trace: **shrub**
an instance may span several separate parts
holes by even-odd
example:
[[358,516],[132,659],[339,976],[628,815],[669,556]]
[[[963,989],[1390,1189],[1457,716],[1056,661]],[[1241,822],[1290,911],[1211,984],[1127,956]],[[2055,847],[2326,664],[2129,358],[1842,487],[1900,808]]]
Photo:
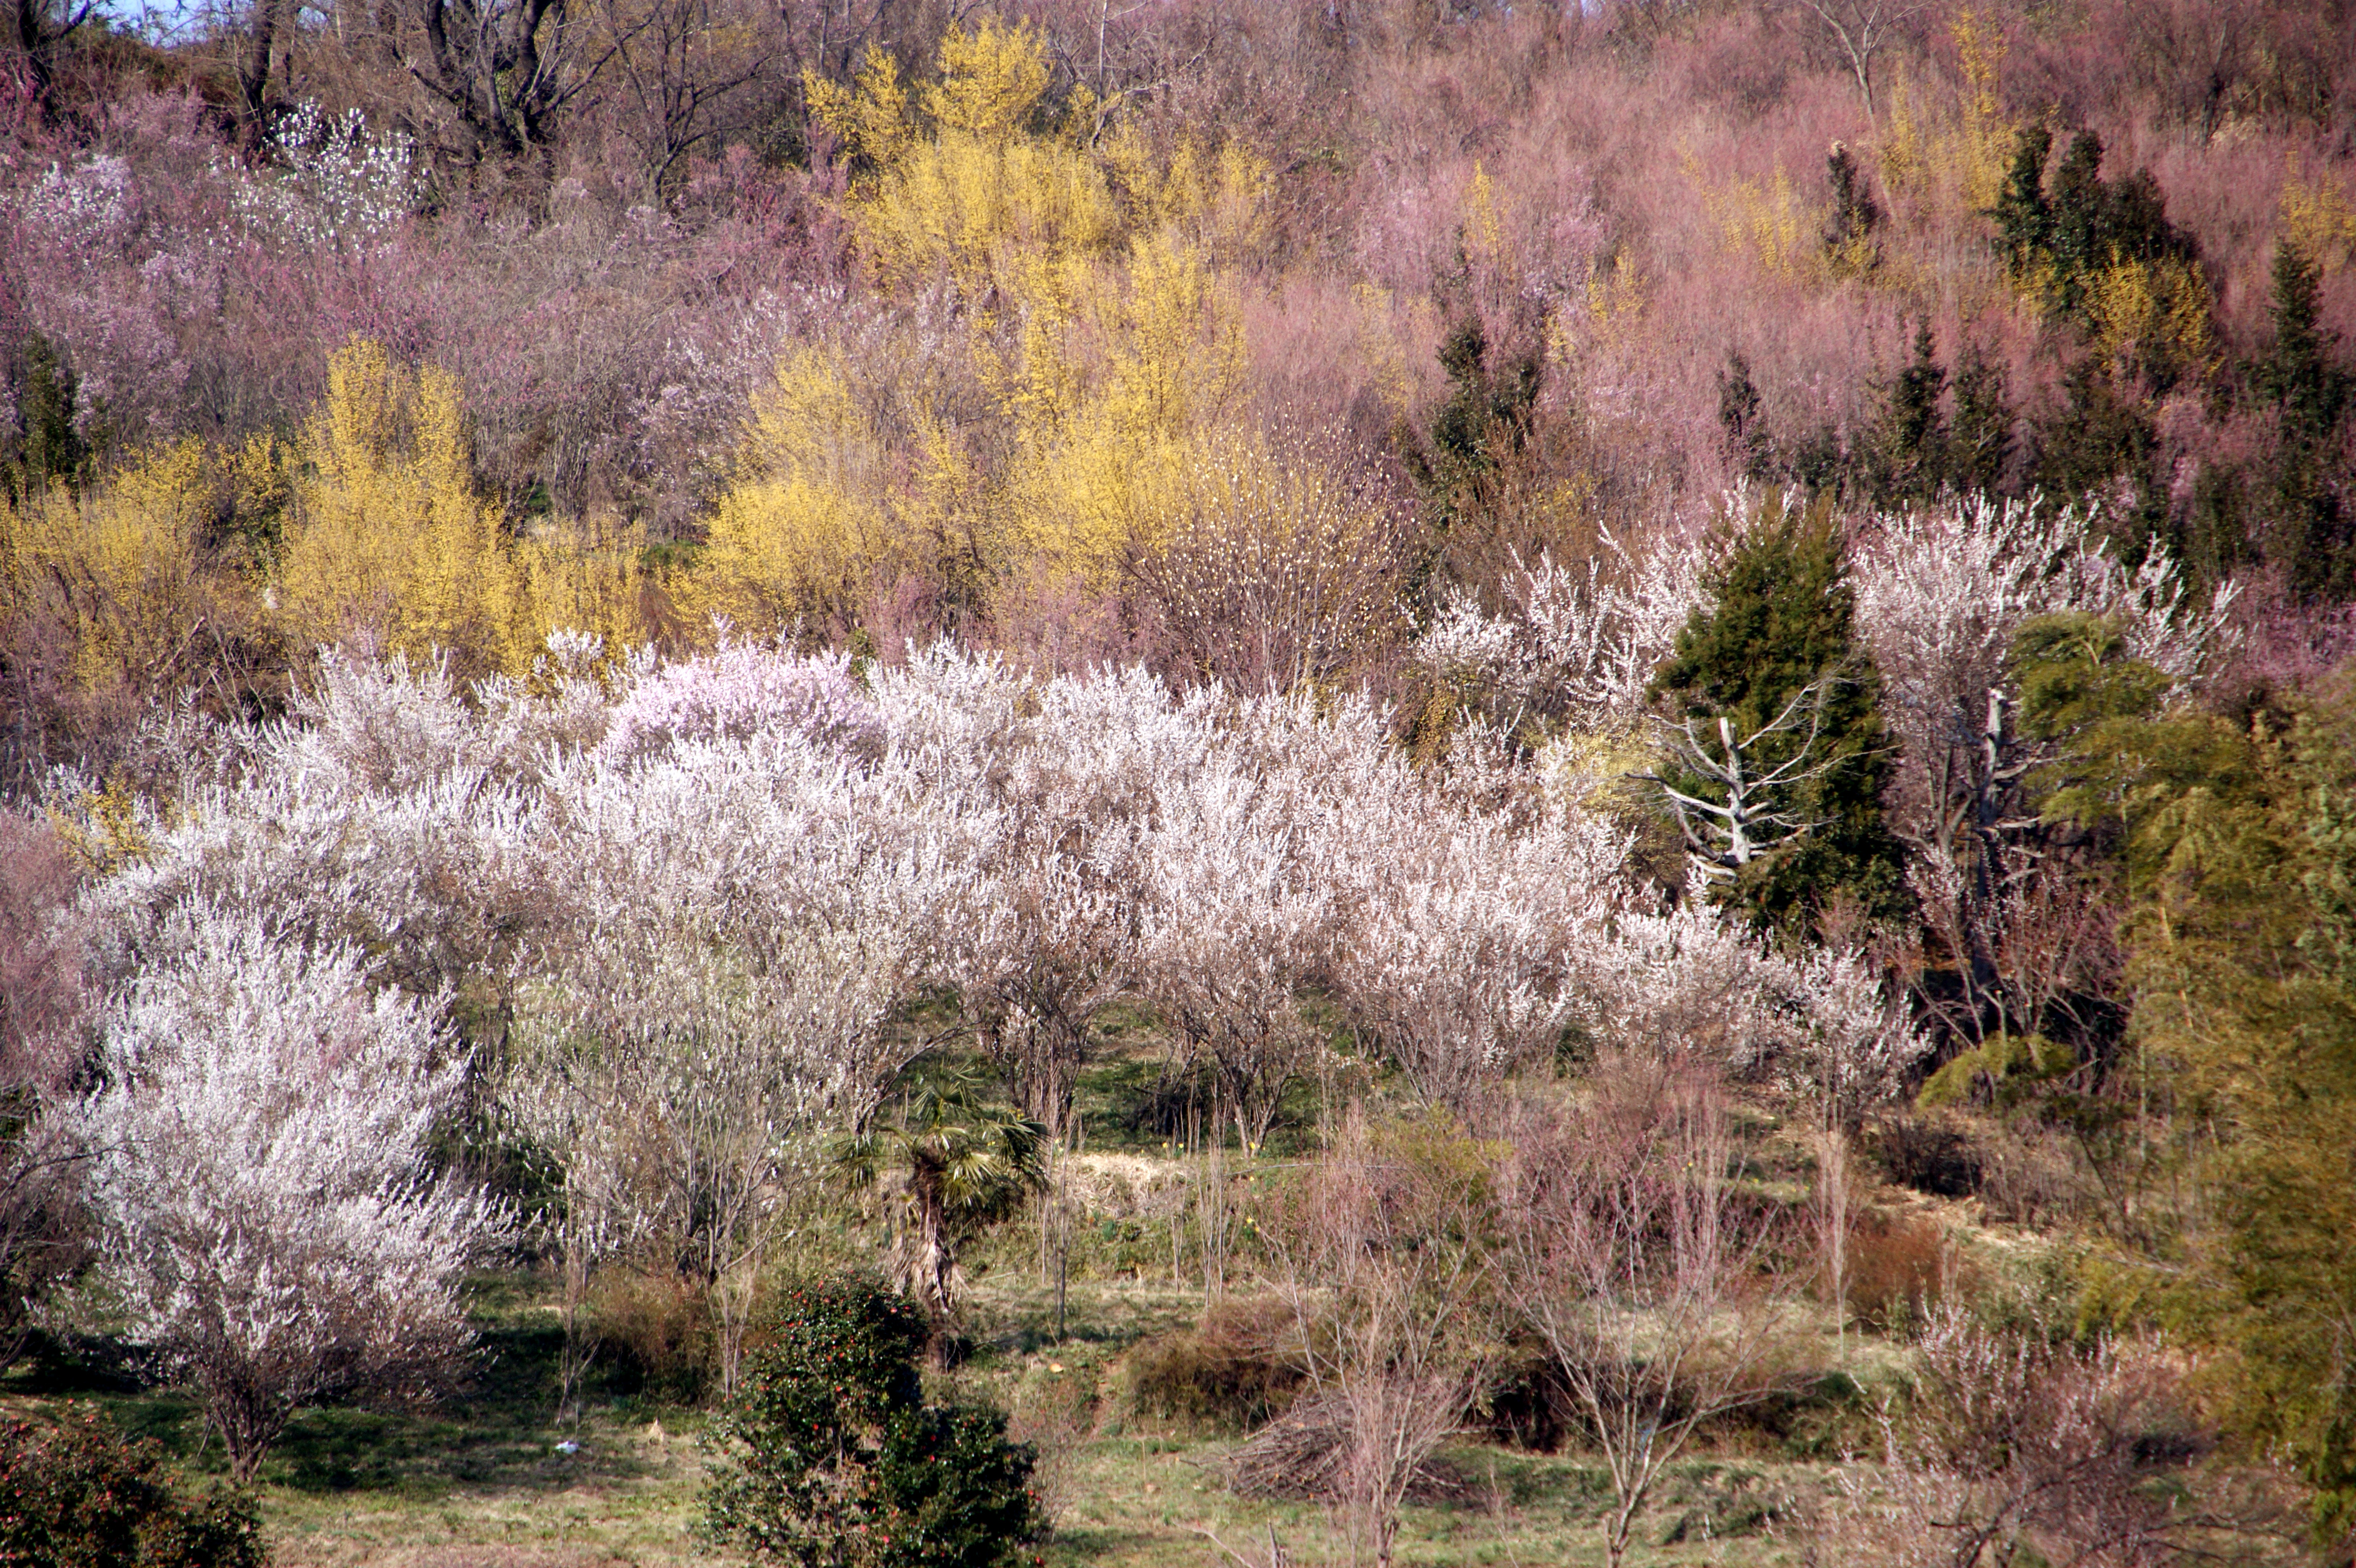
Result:
[[1876,1152],[1890,1182],[1935,1197],[1956,1198],[1971,1197],[1977,1191],[1981,1176],[1978,1151],[1961,1131],[1945,1120],[1899,1115],[1883,1124],[1875,1140]]
[[1915,1380],[1908,1402],[1882,1408],[1883,1462],[1872,1481],[1844,1477],[1847,1506],[1829,1519],[1823,1544],[1831,1562],[1877,1561],[1917,1568],[1993,1562],[2155,1563],[2185,1561],[2213,1544],[2226,1560],[2252,1560],[2237,1509],[2214,1509],[2184,1463],[2210,1445],[2184,1395],[2182,1362],[2155,1341],[2102,1339],[2078,1344],[2034,1316],[2019,1329],[1992,1329],[1958,1307],[1933,1314],[1914,1347]]
[[1969,1289],[1969,1266],[1954,1253],[1942,1227],[1926,1220],[1879,1211],[1863,1216],[1855,1227],[1849,1245],[1846,1285],[1848,1303],[1858,1323],[1881,1332],[1906,1323],[1922,1323],[1940,1301]]
[[66,1420],[52,1428],[14,1420],[0,1428],[0,1563],[75,1568],[257,1568],[266,1560],[258,1516],[248,1498],[216,1488],[198,1497],[183,1492],[155,1444],[126,1437],[96,1411],[69,1408]]
[[1129,1400],[1139,1412],[1205,1428],[1241,1431],[1258,1426],[1290,1408],[1304,1379],[1297,1359],[1283,1354],[1282,1341],[1294,1326],[1291,1313],[1282,1301],[1269,1297],[1226,1297],[1210,1304],[1197,1326],[1158,1336],[1139,1347],[1130,1359]]
[[700,1282],[670,1273],[625,1268],[598,1279],[588,1304],[597,1342],[612,1352],[626,1380],[633,1380],[641,1389],[688,1402],[698,1402],[716,1380],[717,1345],[707,1291]]
[[706,1493],[709,1533],[765,1561],[856,1568],[994,1568],[1020,1561],[1020,1547],[1044,1534],[1044,1522],[1029,1484],[1034,1458],[1028,1445],[1007,1441],[1004,1416],[992,1409],[925,1402],[917,1364],[930,1328],[916,1307],[865,1281],[839,1280],[792,1290],[717,1426],[736,1453]]

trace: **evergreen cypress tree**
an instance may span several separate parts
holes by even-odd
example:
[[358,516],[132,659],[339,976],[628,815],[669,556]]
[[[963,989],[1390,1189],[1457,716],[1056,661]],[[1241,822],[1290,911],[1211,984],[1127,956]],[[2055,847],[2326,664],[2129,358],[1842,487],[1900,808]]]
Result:
[[1919,325],[1911,364],[1885,385],[1883,405],[1867,457],[1875,495],[1883,502],[1919,502],[1932,498],[1945,485],[1947,431],[1940,404],[1948,379],[1936,359],[1934,337],[1926,319]]
[[1745,477],[1757,480],[1766,479],[1772,471],[1769,441],[1762,413],[1761,397],[1745,358],[1738,352],[1730,352],[1726,368],[1718,374],[1719,418],[1730,455],[1737,459]]
[[2086,283],[2110,261],[2107,224],[2107,192],[2099,172],[2104,149],[2097,134],[2085,131],[2072,139],[2055,173],[2047,248],[2053,268],[2054,302],[2061,315],[2076,319],[2083,312]]
[[23,344],[23,368],[16,396],[23,433],[17,459],[8,476],[10,490],[20,499],[37,495],[54,481],[76,485],[81,477],[88,454],[75,424],[78,387],[76,378],[48,339],[38,332],[27,332]]
[[2050,499],[2074,503],[2108,488],[2123,475],[2129,478],[2147,506],[2129,514],[2105,510],[2110,540],[2129,564],[2140,564],[2153,531],[2165,527],[2166,486],[2157,482],[2158,431],[2147,409],[2115,384],[2104,367],[2089,357],[2076,361],[2063,375],[2063,403],[2038,420],[2034,484]]
[[2104,150],[2099,136],[2089,130],[2075,135],[2054,173],[2050,191],[2042,171],[2051,145],[2051,133],[2035,128],[2022,133],[2003,189],[1989,214],[1998,229],[1997,242],[2018,280],[2028,281],[2042,268],[2050,308],[2066,318],[2083,320],[2089,287],[2103,271],[2118,263],[2198,260],[2198,248],[2191,237],[2167,220],[2163,193],[2147,169],[2105,183],[2100,173]]
[[2269,553],[2286,566],[2294,588],[2306,593],[2345,594],[2356,587],[2356,541],[2330,471],[2329,450],[2351,401],[2351,376],[2332,360],[2336,343],[2319,325],[2319,264],[2287,241],[2277,245],[2274,260],[2270,312],[2275,338],[2254,378],[2260,390],[2276,406],[2279,435],[2273,499],[2276,514]]
[[1426,442],[1404,441],[1408,470],[1422,495],[1431,524],[1431,544],[1409,571],[1406,596],[1411,603],[1422,600],[1449,563],[1477,548],[1483,524],[1494,521],[1510,479],[1509,464],[1526,447],[1541,379],[1542,361],[1533,350],[1503,357],[1495,353],[1478,317],[1468,314],[1444,340],[1438,357],[1451,381],[1451,394],[1432,421]]
[[2012,433],[2015,413],[2008,400],[2003,373],[1975,343],[1965,349],[1952,377],[1954,411],[1947,443],[1947,481],[1959,491],[1992,497],[2001,490],[2014,445]]
[[[1890,772],[1890,757],[1879,706],[1880,675],[1852,637],[1853,599],[1845,578],[1841,540],[1826,510],[1772,511],[1752,525],[1714,577],[1715,608],[1694,614],[1651,687],[1665,712],[1675,721],[1727,719],[1739,736],[1764,731],[1814,687],[1807,721],[1760,738],[1744,768],[1761,778],[1806,750],[1810,756],[1781,806],[1788,818],[1812,826],[1745,866],[1725,896],[1761,926],[1802,933],[1817,912],[1845,892],[1876,918],[1898,914],[1906,905],[1901,851],[1884,822],[1879,799]],[[1679,791],[1708,798],[1713,783],[1689,768],[1671,768],[1663,780]]]
[[1999,246],[2016,277],[2024,276],[2051,245],[2052,213],[2044,193],[2044,166],[2051,147],[2051,133],[2039,126],[2021,132],[2004,186],[1990,214],[1997,228]]
[[1833,214],[1821,237],[1835,270],[1851,274],[1870,271],[1880,260],[1879,245],[1874,236],[1882,216],[1855,157],[1843,144],[1835,141],[1827,157],[1827,177],[1834,203]]

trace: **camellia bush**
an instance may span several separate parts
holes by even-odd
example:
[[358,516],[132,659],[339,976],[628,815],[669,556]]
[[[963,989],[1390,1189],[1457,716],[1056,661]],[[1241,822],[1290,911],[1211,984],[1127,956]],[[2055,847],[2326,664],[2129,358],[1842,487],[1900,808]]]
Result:
[[246,1498],[220,1489],[196,1496],[180,1487],[155,1444],[125,1436],[96,1411],[68,1408],[54,1427],[13,1420],[0,1424],[0,1563],[42,1564],[47,1568],[261,1568],[266,1556],[258,1518]]
[[841,1280],[792,1291],[718,1425],[731,1459],[707,1493],[706,1528],[712,1536],[763,1561],[821,1568],[997,1568],[1033,1560],[1023,1549],[1044,1535],[1046,1524],[1030,1484],[1034,1457],[1029,1446],[1005,1438],[1005,1416],[991,1409],[926,1402],[917,1361],[930,1333],[925,1316],[908,1302],[864,1281]]

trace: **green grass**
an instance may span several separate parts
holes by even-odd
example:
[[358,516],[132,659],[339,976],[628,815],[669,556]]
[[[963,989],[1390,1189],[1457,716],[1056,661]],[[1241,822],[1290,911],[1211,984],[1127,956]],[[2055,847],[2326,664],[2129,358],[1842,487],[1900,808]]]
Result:
[[[562,1568],[610,1563],[680,1565],[724,1563],[694,1534],[706,1462],[702,1413],[637,1389],[620,1369],[609,1365],[577,1430],[552,1421],[557,1328],[540,1281],[507,1274],[477,1281],[473,1301],[484,1334],[472,1384],[433,1408],[388,1412],[330,1408],[302,1412],[263,1466],[258,1491],[282,1568],[381,1564],[410,1568]],[[1066,1337],[1054,1337],[1055,1293],[1004,1265],[977,1289],[970,1311],[971,1357],[947,1379],[962,1393],[1001,1403],[1046,1440],[1043,1479],[1060,1509],[1048,1564],[1202,1568],[1222,1559],[1211,1538],[1263,1553],[1271,1530],[1300,1563],[1348,1562],[1348,1543],[1325,1509],[1310,1503],[1242,1499],[1226,1489],[1221,1462],[1236,1439],[1168,1428],[1122,1406],[1122,1357],[1144,1337],[1194,1322],[1202,1296],[1158,1283],[1076,1281],[1067,1290]],[[1601,1470],[1579,1458],[1467,1444],[1447,1452],[1461,1499],[1408,1508],[1400,1545],[1401,1563],[1433,1566],[1601,1563],[1598,1521],[1609,1490]],[[1764,1530],[1762,1512],[1821,1487],[1821,1466],[1719,1455],[1682,1466],[1639,1531],[1644,1564],[1798,1563],[1799,1548]],[[219,1444],[204,1443],[194,1401],[176,1391],[142,1389],[94,1341],[74,1349],[43,1344],[0,1381],[0,1406],[49,1412],[69,1399],[102,1404],[123,1424],[166,1445],[193,1475],[219,1477],[225,1467]],[[1039,1412],[1083,1412],[1043,1426]]]
[[[1039,1282],[1037,1225],[1017,1220],[969,1251],[969,1359],[948,1379],[955,1392],[1005,1407],[1043,1448],[1042,1484],[1059,1511],[1046,1562],[1063,1568],[1205,1568],[1226,1561],[1212,1538],[1264,1557],[1271,1530],[1299,1564],[1349,1563],[1348,1542],[1322,1506],[1237,1498],[1222,1479],[1234,1436],[1176,1429],[1130,1409],[1125,1357],[1145,1338],[1194,1325],[1205,1305],[1194,1217],[1173,1187],[1203,1167],[1170,1144],[1183,1099],[1165,1079],[1151,1020],[1114,1010],[1099,1023],[1100,1052],[1078,1079],[1076,1101],[1087,1131],[1083,1211],[1076,1216],[1060,1336],[1055,1291]],[[410,1411],[311,1410],[300,1414],[262,1467],[259,1498],[280,1568],[564,1568],[609,1563],[681,1565],[723,1563],[695,1534],[707,1464],[704,1412],[612,1355],[591,1371],[585,1416],[576,1428],[553,1421],[559,1330],[548,1281],[510,1273],[474,1281],[470,1299],[482,1336],[470,1384],[441,1404]],[[1719,1434],[1714,1450],[1678,1468],[1637,1530],[1641,1565],[1798,1563],[1801,1531],[1780,1539],[1772,1521],[1823,1488],[1830,1458],[1857,1436],[1855,1400],[1825,1393],[1766,1420]],[[1606,1477],[1589,1459],[1469,1443],[1446,1453],[1455,1500],[1408,1507],[1399,1561],[1436,1568],[1601,1563]],[[162,1443],[193,1475],[220,1476],[226,1464],[185,1392],[143,1387],[115,1346],[99,1338],[39,1346],[0,1380],[0,1408],[51,1412],[69,1398],[104,1405],[122,1424]],[[856,1204],[837,1206],[800,1232],[810,1267],[874,1255]],[[1279,1163],[1305,1154],[1319,1109],[1315,1085],[1299,1087],[1265,1154]],[[1244,1171],[1229,1128],[1201,1128],[1227,1145],[1230,1175]],[[1173,1209],[1181,1257],[1172,1265]]]

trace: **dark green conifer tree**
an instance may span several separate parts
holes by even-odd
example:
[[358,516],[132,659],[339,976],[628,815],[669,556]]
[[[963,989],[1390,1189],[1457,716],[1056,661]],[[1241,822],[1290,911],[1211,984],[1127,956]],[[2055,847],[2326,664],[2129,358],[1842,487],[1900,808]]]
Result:
[[1726,368],[1718,374],[1719,416],[1729,455],[1736,460],[1745,477],[1764,481],[1772,472],[1771,448],[1762,409],[1762,401],[1746,360],[1738,352],[1730,352]]
[[[1783,816],[1806,827],[1741,868],[1723,895],[1761,926],[1803,934],[1821,909],[1847,896],[1873,917],[1893,916],[1907,907],[1901,848],[1886,826],[1879,800],[1891,763],[1879,704],[1879,674],[1852,637],[1852,595],[1845,577],[1842,541],[1825,507],[1805,511],[1773,510],[1749,527],[1713,582],[1715,607],[1693,616],[1651,689],[1672,722],[1696,721],[1694,728],[1715,751],[1718,718],[1742,737],[1768,730],[1799,700],[1798,721],[1761,738],[1744,763],[1756,779],[1807,753],[1780,806]],[[1690,768],[1671,766],[1662,777],[1672,789],[1707,797],[1713,783]]]
[[1960,492],[1991,497],[2002,491],[2014,448],[2013,431],[2015,413],[2009,402],[2003,370],[1989,361],[1976,343],[1966,348],[1953,374],[1953,413],[1947,441],[1947,482]]
[[2277,244],[2274,260],[2270,309],[2274,342],[2257,368],[2256,386],[2276,411],[2278,443],[2273,488],[2274,518],[2268,553],[2284,566],[2295,589],[2307,594],[2346,595],[2356,588],[2356,544],[2332,456],[2355,379],[2334,360],[2335,340],[2319,324],[2320,266],[2288,242]]
[[1829,260],[1837,272],[1861,273],[1872,270],[1880,261],[1879,244],[1874,235],[1883,217],[1867,185],[1862,169],[1846,145],[1836,141],[1827,157],[1827,180],[1835,207],[1821,237]]
[[45,336],[28,331],[22,344],[22,367],[16,392],[21,434],[14,461],[5,467],[8,491],[20,499],[41,493],[51,482],[79,484],[89,455],[74,423],[79,387],[74,373]]
[[1882,503],[1918,503],[1931,499],[1945,485],[1947,475],[1947,429],[1941,403],[1948,378],[1937,360],[1934,338],[1926,319],[1918,326],[1912,362],[1883,387],[1884,401],[1866,457],[1874,494]]

